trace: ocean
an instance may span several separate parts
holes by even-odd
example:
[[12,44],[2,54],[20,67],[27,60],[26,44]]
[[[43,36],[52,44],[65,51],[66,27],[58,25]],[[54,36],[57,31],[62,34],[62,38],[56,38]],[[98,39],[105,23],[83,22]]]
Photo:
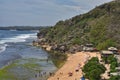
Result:
[[39,47],[36,47],[32,46],[32,41],[37,39],[36,34],[37,36],[37,31],[24,31],[8,30],[0,30],[0,80],[46,80],[47,77],[44,77],[48,74],[42,76],[42,78],[40,74],[45,73],[53,72],[57,69],[56,68],[50,59],[47,62],[48,57],[48,53]]

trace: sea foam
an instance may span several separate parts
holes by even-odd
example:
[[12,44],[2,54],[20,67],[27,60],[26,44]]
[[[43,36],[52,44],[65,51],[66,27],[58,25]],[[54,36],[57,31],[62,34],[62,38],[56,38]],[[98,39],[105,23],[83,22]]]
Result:
[[2,38],[0,41],[0,53],[6,50],[7,44],[8,43],[12,43],[23,42],[27,41],[25,40],[29,38],[33,38],[37,35],[34,33],[30,34],[22,34],[8,38]]
[[7,44],[0,44],[0,53],[6,50]]
[[20,35],[9,38],[2,38],[4,39],[0,40],[0,44],[9,43],[24,42],[27,41],[25,40],[31,37],[34,37],[36,35],[34,34],[20,34]]

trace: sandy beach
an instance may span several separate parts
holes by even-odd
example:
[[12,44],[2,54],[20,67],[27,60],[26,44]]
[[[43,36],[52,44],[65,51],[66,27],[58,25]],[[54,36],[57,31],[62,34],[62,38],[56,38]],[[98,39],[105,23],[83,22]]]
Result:
[[[77,53],[68,55],[68,58],[65,64],[56,72],[54,76],[52,76],[49,78],[47,79],[50,80],[80,80],[80,79],[83,75],[82,69],[81,69],[90,58],[94,57],[98,57],[100,60],[100,54],[99,54],[95,52],[75,52]],[[70,75],[67,73],[72,73],[72,76],[68,76]],[[76,71],[77,70],[79,71]]]

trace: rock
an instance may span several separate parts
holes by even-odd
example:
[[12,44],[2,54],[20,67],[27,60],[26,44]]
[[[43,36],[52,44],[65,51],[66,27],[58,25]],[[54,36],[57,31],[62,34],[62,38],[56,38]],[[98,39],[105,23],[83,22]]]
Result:
[[72,53],[78,52],[82,50],[82,47],[78,45],[73,45],[75,46],[70,47],[69,52]]
[[53,45],[51,48],[51,50],[57,50],[57,45]]
[[34,41],[32,43],[33,46],[38,46],[38,42]]

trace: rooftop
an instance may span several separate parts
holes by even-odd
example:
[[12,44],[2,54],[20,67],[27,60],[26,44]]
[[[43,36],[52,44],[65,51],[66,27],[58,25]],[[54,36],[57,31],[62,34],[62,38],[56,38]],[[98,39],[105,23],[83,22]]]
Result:
[[113,50],[117,51],[118,49],[114,47],[109,47],[108,50]]
[[120,70],[120,67],[116,67],[115,69]]
[[116,72],[112,73],[109,73],[114,76],[119,75],[120,75],[120,72]]
[[104,50],[100,52],[103,54],[113,54],[113,52],[111,51]]

